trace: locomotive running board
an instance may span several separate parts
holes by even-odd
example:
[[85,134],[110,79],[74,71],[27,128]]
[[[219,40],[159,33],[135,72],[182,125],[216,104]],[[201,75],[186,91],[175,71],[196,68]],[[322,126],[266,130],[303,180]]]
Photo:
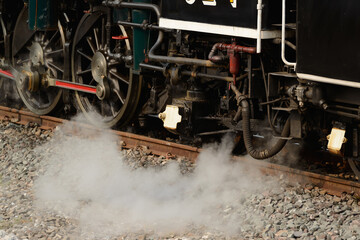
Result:
[[[213,24],[197,22],[188,21],[182,20],[178,20],[166,18],[160,18],[159,25],[161,27],[171,29],[178,29],[188,31],[193,31],[214,34],[218,34],[222,35],[242,37],[254,39],[258,39],[258,30],[253,28],[249,28],[230,26]],[[261,39],[268,39],[281,38],[281,30],[261,30]]]
[[[95,94],[96,94],[96,87],[88,85],[83,84],[75,83],[68,81],[50,78],[47,78],[49,87],[55,87],[59,88],[72,90],[86,93]],[[0,69],[0,77],[5,78],[16,81],[16,79],[15,75],[18,74],[22,74],[15,69],[11,67],[9,67],[12,71]]]
[[298,78],[305,80],[315,81],[316,82],[326,83],[335,85],[339,85],[349,87],[356,88],[360,88],[360,83],[358,82],[354,82],[349,80],[345,80],[339,79],[331,78],[320,76],[309,74],[301,73],[297,73]]

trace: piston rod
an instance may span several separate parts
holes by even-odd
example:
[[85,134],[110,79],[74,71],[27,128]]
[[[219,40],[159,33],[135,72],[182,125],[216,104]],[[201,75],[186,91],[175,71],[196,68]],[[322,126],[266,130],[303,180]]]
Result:
[[8,79],[15,80],[15,78],[13,74],[9,71],[0,69],[0,77],[6,78]]
[[97,87],[96,87],[89,85],[77,83],[72,82],[63,80],[55,79],[51,78],[47,78],[47,81],[48,87],[56,87],[64,89],[72,90],[87,93],[92,94],[96,94],[97,92]]
[[[45,77],[45,82],[47,87],[54,87],[78,91],[86,93],[95,94],[97,93],[97,87],[96,87],[89,85],[71,82],[69,81],[56,79],[48,77]],[[6,78],[15,81],[17,81],[16,75],[24,75],[18,71],[14,68],[10,66],[11,71],[8,70],[0,69],[0,77]]]

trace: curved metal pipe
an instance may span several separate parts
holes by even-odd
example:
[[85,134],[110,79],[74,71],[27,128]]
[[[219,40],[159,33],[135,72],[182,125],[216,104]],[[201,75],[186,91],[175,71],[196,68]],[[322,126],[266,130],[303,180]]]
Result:
[[[287,40],[285,40],[285,44],[289,47],[296,51],[297,50],[296,45],[291,42]],[[281,38],[277,38],[273,40],[273,43],[276,44],[280,44],[282,43],[282,39]]]
[[[181,71],[180,74],[186,76],[196,77],[203,78],[207,78],[217,80],[225,81],[229,82],[233,82],[233,77],[220,76],[216,75],[201,73],[193,71]],[[158,66],[145,63],[140,63],[139,67],[146,69],[154,71],[162,72],[165,75],[167,71],[166,67]],[[248,75],[248,73],[246,73],[236,78],[236,81],[240,81],[247,77]]]
[[261,53],[262,47],[262,25],[263,5],[262,0],[258,0],[257,9],[257,43],[256,51],[257,53]]
[[172,31],[170,30],[165,28],[159,27],[160,26],[144,23],[135,23],[124,21],[117,21],[116,23],[119,25],[130,27],[134,27],[139,28],[146,30],[157,30],[168,31]]
[[281,51],[281,56],[282,60],[285,64],[289,66],[294,66],[292,67],[296,68],[296,63],[290,62],[287,61],[285,55],[285,31],[286,13],[286,0],[282,0],[282,34]]
[[166,67],[163,67],[149,64],[145,63],[141,63],[139,64],[140,68],[146,69],[154,71],[162,72],[164,75],[166,72]]
[[157,55],[156,56],[155,52],[160,46],[162,42],[164,37],[164,33],[161,31],[159,31],[159,35],[158,38],[156,42],[150,50],[148,54],[149,61],[150,60],[160,62],[164,62],[178,64],[192,65],[208,67],[220,67],[220,66],[208,60],[197,59],[191,58],[177,57],[173,57]]
[[[195,72],[189,71],[181,71],[181,73],[182,75],[202,78],[209,78],[217,80],[227,81],[228,82],[232,82],[234,81],[233,77],[231,77],[221,76],[208,74]],[[248,76],[248,73],[246,73],[236,78],[235,81],[239,81],[242,80]]]
[[110,1],[107,0],[102,2],[103,5],[108,7],[121,8],[119,7],[128,8],[144,9],[151,10],[157,14],[158,20],[161,16],[160,9],[157,5],[148,3],[137,3],[125,2],[117,0],[111,1]]
[[215,43],[217,44],[214,44],[209,54],[208,59],[213,62],[215,63],[219,63],[225,60],[229,56],[215,56],[216,50],[224,51],[225,50],[230,50],[236,53],[244,53],[255,54],[256,52],[256,48],[254,47],[247,47],[239,45],[233,44],[219,43]]
[[[157,55],[156,56],[155,52],[160,46],[164,38],[164,33],[160,29],[159,33],[158,38],[156,42],[150,50],[148,54],[148,59],[152,61],[172,63],[177,64],[194,65],[208,67],[220,67],[219,65],[215,64],[208,60],[197,59],[180,57],[173,57]],[[145,9],[154,11],[157,16],[159,22],[161,15],[160,10],[158,6],[154,4],[142,3],[138,3],[122,2],[118,0],[110,1],[107,0],[102,2],[104,6],[110,7],[121,8],[119,7],[128,8]]]

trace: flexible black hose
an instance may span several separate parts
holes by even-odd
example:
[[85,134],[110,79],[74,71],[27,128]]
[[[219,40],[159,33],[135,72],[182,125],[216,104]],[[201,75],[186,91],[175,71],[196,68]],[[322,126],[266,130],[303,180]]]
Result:
[[[252,141],[252,137],[250,129],[250,110],[248,101],[244,99],[244,100],[241,101],[242,113],[242,119],[243,135],[245,146],[249,155],[256,159],[261,160],[263,160],[272,157],[281,151],[287,142],[287,139],[279,139],[277,143],[271,148],[270,149],[258,150],[254,148]],[[281,134],[281,137],[288,137],[290,133],[290,120],[288,119]]]

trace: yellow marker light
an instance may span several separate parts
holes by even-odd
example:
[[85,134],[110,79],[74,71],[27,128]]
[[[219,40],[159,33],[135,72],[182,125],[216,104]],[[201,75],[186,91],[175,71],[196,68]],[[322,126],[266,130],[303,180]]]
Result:
[[328,145],[327,146],[329,151],[337,154],[339,153],[342,147],[342,146],[347,140],[345,137],[345,130],[336,128],[333,128],[330,135],[327,136],[328,141]]
[[177,126],[177,124],[181,122],[182,118],[182,117],[179,113],[179,107],[171,105],[167,105],[165,111],[159,114],[159,118],[164,121],[164,127],[171,130],[176,130]]

